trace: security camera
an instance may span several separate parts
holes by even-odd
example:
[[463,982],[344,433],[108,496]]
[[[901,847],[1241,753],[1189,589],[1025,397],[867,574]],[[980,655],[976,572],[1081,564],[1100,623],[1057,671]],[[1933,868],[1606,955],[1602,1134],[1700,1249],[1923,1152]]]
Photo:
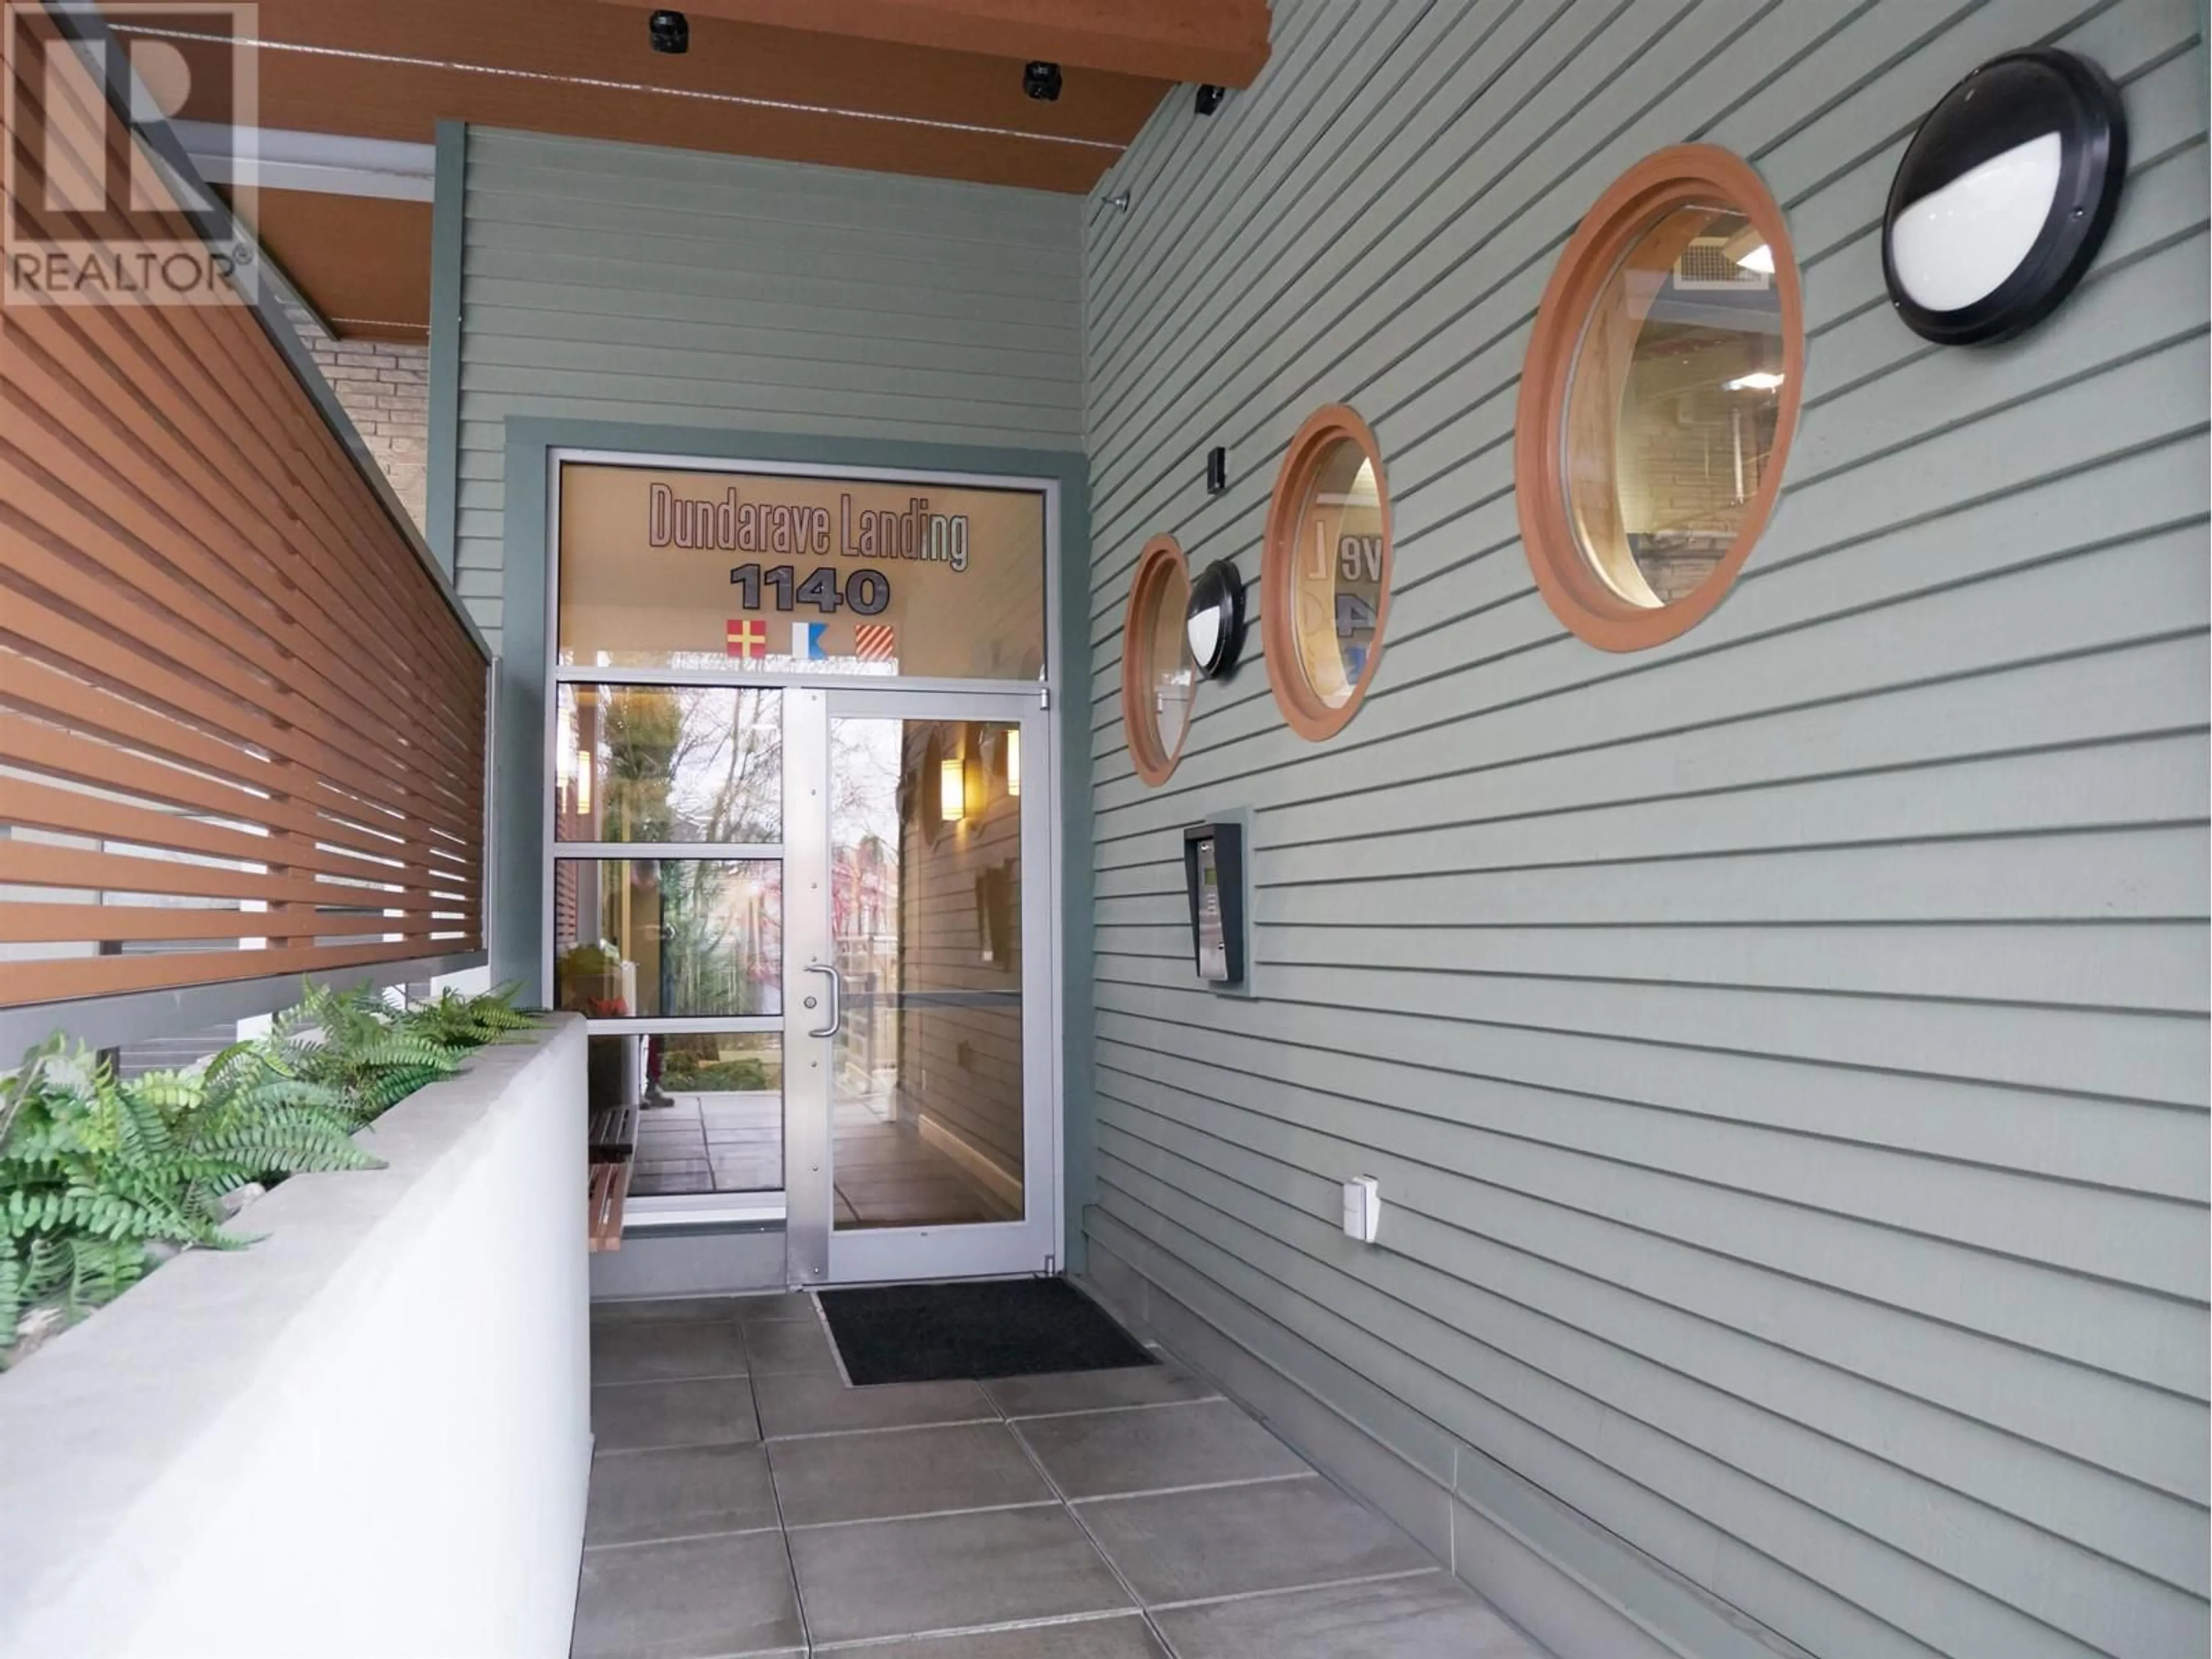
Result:
[[657,9],[649,17],[649,33],[653,51],[662,54],[680,55],[688,52],[689,40],[688,19],[684,12],[673,9]]
[[1220,84],[1203,83],[1197,88],[1194,102],[1195,112],[1201,116],[1210,116],[1216,112],[1225,100],[1227,88]]
[[1063,78],[1060,66],[1054,62],[1036,60],[1029,62],[1024,68],[1023,82],[1024,93],[1031,99],[1044,101],[1057,101],[1062,88]]

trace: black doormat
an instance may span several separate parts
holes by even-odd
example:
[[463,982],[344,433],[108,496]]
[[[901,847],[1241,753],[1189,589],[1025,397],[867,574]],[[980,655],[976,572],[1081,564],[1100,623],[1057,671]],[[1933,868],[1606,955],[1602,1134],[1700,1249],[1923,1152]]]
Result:
[[1152,1356],[1088,1298],[1058,1278],[825,1290],[818,1297],[849,1379],[854,1386],[957,1379],[985,1379],[1157,1364]]

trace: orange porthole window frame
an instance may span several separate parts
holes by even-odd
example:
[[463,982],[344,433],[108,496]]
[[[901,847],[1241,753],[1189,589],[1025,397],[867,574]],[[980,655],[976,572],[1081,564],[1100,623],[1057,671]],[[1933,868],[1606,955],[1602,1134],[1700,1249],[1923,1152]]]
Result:
[[[1784,213],[1755,170],[1741,157],[1717,145],[1674,146],[1651,155],[1621,175],[1592,206],[1563,252],[1544,295],[1524,364],[1516,424],[1516,496],[1524,547],[1537,587],[1555,615],[1576,636],[1600,648],[1618,653],[1644,649],[1678,637],[1711,613],[1724,599],[1767,525],[1778,497],[1802,398],[1805,337],[1800,276]],[[1775,286],[1782,321],[1782,383],[1770,456],[1729,549],[1708,576],[1691,592],[1658,607],[1638,606],[1611,591],[1579,543],[1566,486],[1565,415],[1578,351],[1589,320],[1623,261],[1661,219],[1675,208],[1718,205],[1743,216],[1773,251]]]
[[[1382,659],[1387,632],[1392,577],[1393,536],[1389,484],[1380,447],[1368,423],[1349,405],[1331,404],[1312,413],[1293,437],[1279,472],[1267,520],[1261,580],[1262,643],[1271,687],[1285,723],[1302,738],[1316,742],[1334,736],[1357,714]],[[1364,450],[1376,482],[1381,543],[1379,581],[1372,639],[1361,670],[1342,705],[1331,706],[1314,690],[1297,644],[1293,584],[1303,520],[1322,464],[1336,444],[1347,440]]]
[[[1156,678],[1152,648],[1157,636],[1158,608],[1171,590],[1173,579],[1179,574],[1185,605],[1191,587],[1188,562],[1179,542],[1169,534],[1149,540],[1139,556],[1125,615],[1121,667],[1121,705],[1127,746],[1138,777],[1150,787],[1164,784],[1175,770],[1190,728],[1193,711],[1188,710],[1171,750],[1162,743],[1152,717],[1152,702]],[[1186,638],[1179,615],[1175,635],[1188,656]]]

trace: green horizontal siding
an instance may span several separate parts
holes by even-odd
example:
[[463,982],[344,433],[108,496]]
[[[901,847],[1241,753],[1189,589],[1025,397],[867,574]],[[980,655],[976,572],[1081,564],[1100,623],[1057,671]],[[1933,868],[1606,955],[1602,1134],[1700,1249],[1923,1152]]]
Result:
[[509,416],[1004,448],[1081,450],[1081,202],[1069,198],[743,158],[471,128],[465,150],[453,498],[457,582],[483,627],[498,632],[505,593],[505,423]]
[[[2203,50],[2194,0],[1281,0],[1266,76],[1208,121],[1170,99],[1095,196],[1087,229],[1085,428],[1091,468],[1098,1202],[1088,1218],[1095,1271],[1153,1284],[1688,1653],[1712,1652],[1712,1606],[1751,1644],[1836,1656],[2202,1654],[2207,1650],[2208,744],[2207,159]],[[1727,603],[1678,641],[1615,658],[1565,635],[1529,580],[1512,494],[1512,422],[1530,323],[1560,248],[1604,185],[1651,149],[1695,139],[1747,155],[1787,210],[1803,271],[1810,337],[1804,410],[1779,509]],[[1261,660],[1202,690],[1178,771],[1157,790],[1133,776],[1119,717],[1120,626],[1138,550],[1162,532],[1255,579],[1273,471],[1304,416],[1330,400],[1358,407],[1382,442],[1398,537],[1388,647],[1364,708],[1336,740],[1309,745],[1282,725]],[[2129,195],[2089,281],[2044,328],[1999,349],[1937,350],[1898,325],[1882,292],[1878,231],[1889,180],[1917,119],[1976,63],[2042,40],[2094,56],[2124,85],[2133,133]],[[1261,999],[1208,997],[1189,975],[1179,826],[1234,806],[1254,808]],[[1381,1177],[1384,1249],[1355,1248],[1337,1231],[1338,1182]],[[1203,494],[1202,454],[1228,447],[1231,488]]]

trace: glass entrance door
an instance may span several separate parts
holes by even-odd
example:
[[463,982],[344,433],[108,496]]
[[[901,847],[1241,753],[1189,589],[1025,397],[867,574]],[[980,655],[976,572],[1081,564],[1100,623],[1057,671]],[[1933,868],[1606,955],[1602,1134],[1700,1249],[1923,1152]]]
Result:
[[1054,1091],[1048,762],[1044,717],[1030,696],[805,690],[787,693],[786,1057],[787,1233],[794,1284],[1044,1271],[1056,1253],[1058,1142]]
[[586,1018],[593,1155],[629,1168],[623,1231],[787,1228],[792,1283],[1033,1271],[1050,1265],[1060,1225],[1053,837],[1045,714],[1058,486],[1051,480],[565,450],[555,455],[556,577],[548,597],[547,820],[541,970],[556,1004]]

